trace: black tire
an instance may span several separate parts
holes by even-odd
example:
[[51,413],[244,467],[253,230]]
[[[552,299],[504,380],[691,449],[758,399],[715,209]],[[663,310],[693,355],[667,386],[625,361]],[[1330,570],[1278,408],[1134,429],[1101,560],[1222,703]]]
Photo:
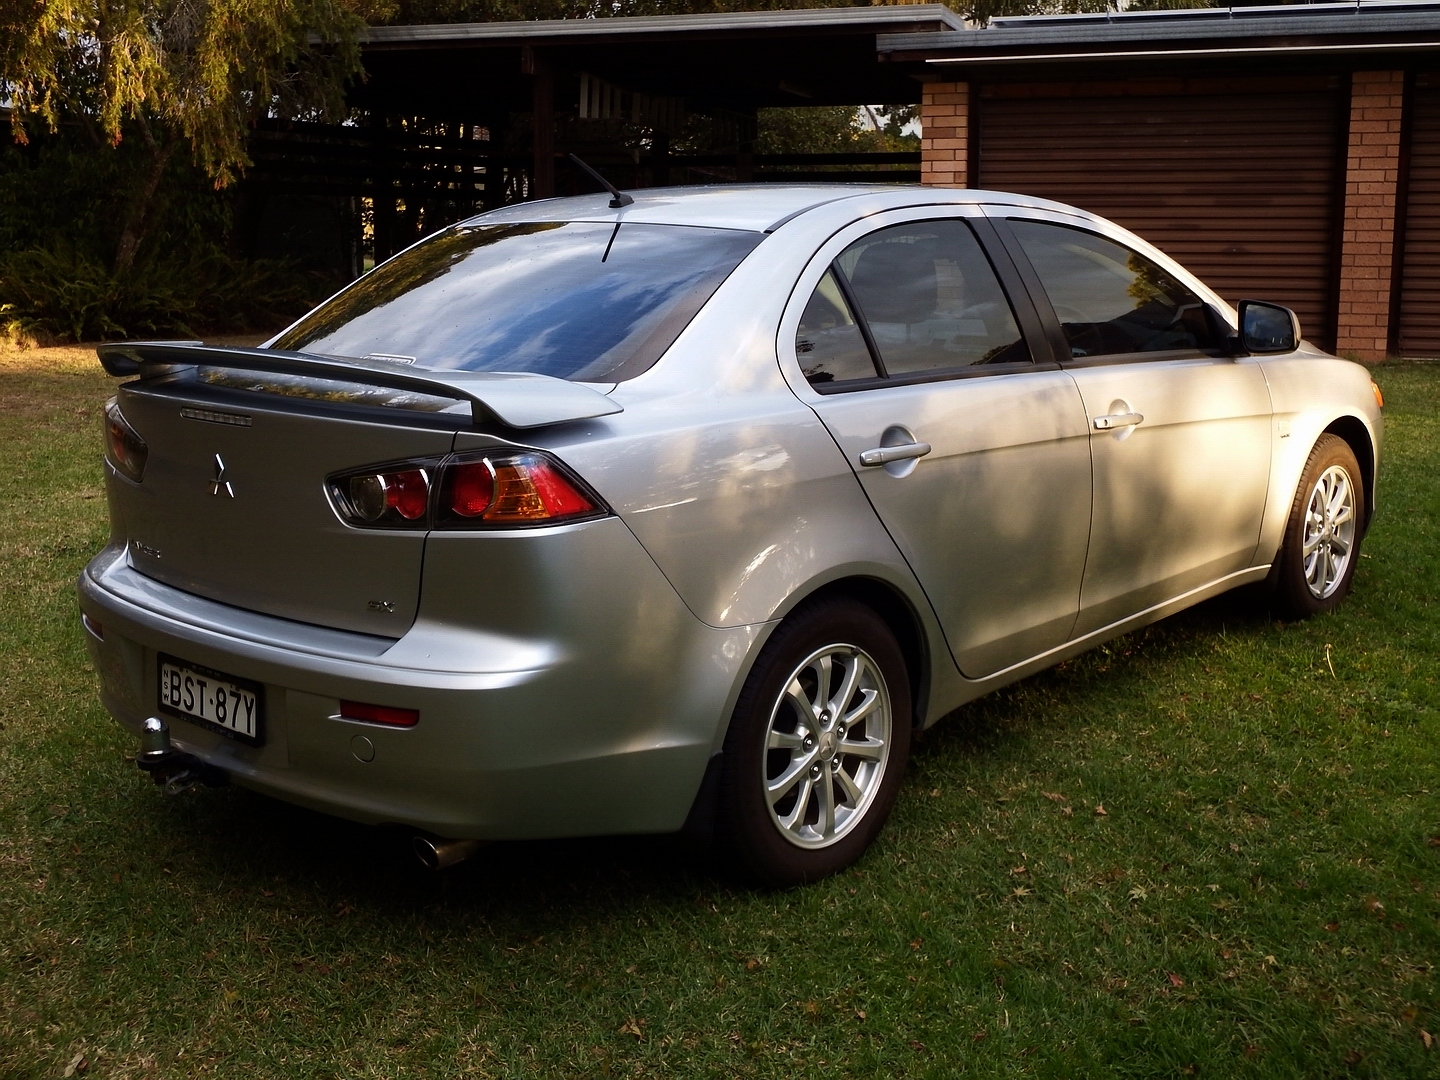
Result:
[[[788,888],[832,875],[857,860],[879,833],[893,807],[908,759],[913,722],[908,669],[893,631],[872,609],[847,598],[823,599],[795,611],[770,637],[752,669],[735,708],[724,748],[718,826],[719,837],[742,876],[760,884]],[[793,776],[792,787],[772,800],[766,786]],[[830,716],[852,670],[856,680],[847,700]],[[820,670],[829,671],[830,689],[819,693]],[[786,693],[793,681],[801,688],[802,700]],[[825,834],[827,789],[831,835]],[[773,732],[786,746],[770,746]],[[804,720],[806,705],[813,719]]]
[[[1326,433],[1319,438],[1311,452],[1296,491],[1273,573],[1274,602],[1282,617],[1297,620],[1328,612],[1338,606],[1349,592],[1358,561],[1366,511],[1364,483],[1359,465],[1349,445],[1340,437]],[[1348,487],[1349,525],[1317,521],[1311,510],[1323,477],[1336,475],[1338,469]],[[1334,576],[1305,552],[1307,538],[1313,541],[1319,534],[1319,547],[1313,555],[1338,559],[1339,542],[1345,541],[1344,567]]]

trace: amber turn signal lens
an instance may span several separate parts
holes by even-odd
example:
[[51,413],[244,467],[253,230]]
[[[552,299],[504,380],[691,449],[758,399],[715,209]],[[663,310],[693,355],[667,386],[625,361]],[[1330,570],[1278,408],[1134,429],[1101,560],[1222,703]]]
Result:
[[1372,391],[1378,407],[1383,409],[1384,405],[1384,400],[1382,390],[1376,382],[1372,379],[1371,384]]
[[500,523],[529,523],[569,517],[594,511],[594,504],[570,483],[557,469],[538,456],[528,455],[494,463],[495,494],[492,505],[483,515],[484,521]]

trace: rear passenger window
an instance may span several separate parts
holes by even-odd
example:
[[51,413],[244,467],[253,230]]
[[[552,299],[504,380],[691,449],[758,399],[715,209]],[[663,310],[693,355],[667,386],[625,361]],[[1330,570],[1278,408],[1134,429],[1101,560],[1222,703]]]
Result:
[[954,219],[903,224],[878,230],[849,246],[832,264],[808,301],[797,334],[796,353],[807,379],[814,385],[877,377],[898,377],[989,364],[1031,361],[1031,357],[999,281],[967,224]]
[[1094,234],[1067,226],[1012,219],[1009,224],[1043,285],[1066,336],[1073,358],[1175,350],[1218,351],[1218,336],[1201,298],[1153,261],[1124,246]]
[[885,374],[892,377],[933,370],[1030,359],[1009,304],[991,266],[967,224],[955,219],[904,224],[876,231],[847,248],[836,261],[869,328]]

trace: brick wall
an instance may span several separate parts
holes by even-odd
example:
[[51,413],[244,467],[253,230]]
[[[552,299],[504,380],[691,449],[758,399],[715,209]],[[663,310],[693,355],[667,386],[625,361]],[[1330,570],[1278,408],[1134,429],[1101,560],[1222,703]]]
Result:
[[1373,71],[1353,73],[1337,319],[1337,353],[1354,355],[1369,362],[1385,358],[1392,315],[1390,308],[1404,87],[1404,72]]
[[932,83],[924,85],[921,110],[922,184],[961,188],[968,185],[969,119],[970,85],[962,83]]

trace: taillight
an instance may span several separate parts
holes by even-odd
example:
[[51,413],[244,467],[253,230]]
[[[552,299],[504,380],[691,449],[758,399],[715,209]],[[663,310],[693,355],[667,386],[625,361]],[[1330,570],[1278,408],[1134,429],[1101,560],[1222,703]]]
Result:
[[465,519],[478,518],[490,507],[494,492],[494,477],[489,461],[482,461],[460,463],[452,467],[450,475],[450,491],[449,508],[455,514]]
[[338,475],[328,481],[332,501],[340,517],[353,526],[380,528],[434,528],[471,529],[549,525],[608,513],[600,499],[560,463],[540,451],[508,453],[465,453],[434,461],[397,463]]
[[148,446],[128,423],[120,411],[117,399],[113,398],[106,403],[104,413],[106,458],[117,471],[127,478],[137,483],[142,479],[148,455]]
[[385,466],[332,478],[329,483],[332,500],[341,517],[351,524],[375,527],[398,528],[427,528],[430,496],[431,465],[427,463],[403,463],[392,466]]
[[482,525],[525,525],[548,524],[596,514],[600,501],[551,459],[537,452],[506,455],[487,455],[477,460],[458,460],[446,467],[442,490],[440,525],[455,527]]
[[340,701],[340,714],[343,718],[400,727],[414,727],[419,721],[419,711],[415,710],[348,701]]

